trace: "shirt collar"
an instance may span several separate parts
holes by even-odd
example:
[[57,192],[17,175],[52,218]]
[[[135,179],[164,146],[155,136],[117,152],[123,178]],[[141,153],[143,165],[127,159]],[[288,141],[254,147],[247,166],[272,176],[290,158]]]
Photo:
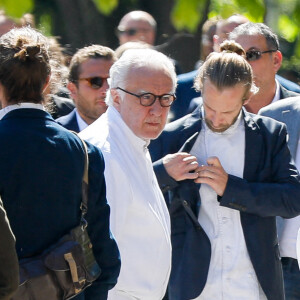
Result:
[[22,109],[24,108],[45,110],[43,105],[41,104],[39,104],[26,102],[24,103],[20,103],[7,106],[4,108],[0,110],[0,120],[8,113],[11,111],[18,109]]
[[280,87],[279,83],[275,78],[276,86],[276,91],[273,99],[271,103],[273,103],[279,100],[280,98]]
[[110,118],[111,122],[111,126],[117,126],[119,132],[120,131],[121,132],[123,136],[129,139],[132,143],[133,144],[138,146],[139,147],[144,148],[148,146],[151,140],[147,139],[143,139],[135,135],[133,132],[127,125],[122,118],[120,114],[116,109],[115,107],[111,106],[109,106],[107,112],[107,113]]
[[79,129],[79,132],[83,130],[87,127],[88,127],[88,125],[82,118],[78,112],[76,108],[75,111],[75,112],[78,125]]

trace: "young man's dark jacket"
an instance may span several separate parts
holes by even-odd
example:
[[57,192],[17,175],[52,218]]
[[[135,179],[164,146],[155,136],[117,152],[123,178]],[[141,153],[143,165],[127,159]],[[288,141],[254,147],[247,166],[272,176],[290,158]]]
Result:
[[[245,127],[245,165],[242,179],[229,174],[228,182],[223,197],[219,197],[219,205],[240,211],[241,223],[248,252],[259,282],[268,299],[277,300],[284,300],[282,272],[277,237],[275,216],[290,218],[300,214],[300,185],[297,171],[291,160],[291,156],[287,144],[287,134],[285,125],[269,118],[254,115],[243,110],[243,115]],[[195,184],[193,180],[188,180],[176,182],[167,173],[163,166],[161,158],[170,153],[182,152],[190,152],[201,129],[202,118],[200,105],[193,113],[167,125],[160,137],[150,143],[150,151],[156,173],[162,191],[170,191],[170,206],[172,241],[172,268],[169,286],[169,300],[185,300],[195,298],[201,294],[206,282],[211,254],[210,241],[198,221],[198,212],[201,207],[201,201],[199,193],[199,185]]]

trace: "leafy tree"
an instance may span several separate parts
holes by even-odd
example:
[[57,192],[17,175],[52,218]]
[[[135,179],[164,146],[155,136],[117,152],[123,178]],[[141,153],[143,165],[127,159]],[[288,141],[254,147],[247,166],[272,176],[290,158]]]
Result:
[[[99,43],[115,49],[118,45],[118,41],[114,31],[121,17],[130,10],[139,9],[147,11],[152,14],[158,23],[157,44],[164,45],[175,33],[179,33],[185,37],[183,48],[178,43],[173,46],[172,54],[175,58],[183,61],[185,66],[182,71],[189,71],[200,56],[201,29],[204,22],[209,18],[216,16],[226,18],[235,13],[239,13],[244,15],[254,22],[266,22],[281,38],[282,51],[285,58],[282,70],[293,69],[298,71],[300,64],[300,0],[294,0],[199,0],[108,0],[0,0],[0,8],[5,9],[6,13],[12,17],[19,18],[25,13],[30,12],[35,15],[38,26],[47,34],[61,37],[61,44],[67,45],[71,55],[76,49],[92,43]],[[166,53],[170,48],[164,47]]]

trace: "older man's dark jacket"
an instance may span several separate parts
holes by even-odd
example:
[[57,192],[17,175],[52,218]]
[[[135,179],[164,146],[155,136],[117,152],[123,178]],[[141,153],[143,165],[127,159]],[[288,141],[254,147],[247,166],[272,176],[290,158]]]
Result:
[[[286,218],[297,216],[300,212],[300,187],[298,173],[291,161],[291,157],[286,141],[287,135],[285,125],[269,118],[261,117],[243,111],[245,126],[245,165],[242,179],[229,174],[227,186],[223,196],[219,199],[220,205],[226,207],[240,211],[241,223],[249,255],[260,284],[268,299],[277,300],[284,300],[282,272],[277,237],[275,216],[279,215]],[[185,300],[195,298],[201,294],[206,282],[211,254],[211,248],[209,239],[197,220],[201,202],[198,185],[191,180],[177,182],[168,176],[160,159],[167,154],[182,151],[189,152],[193,145],[201,129],[201,107],[197,108],[193,113],[167,125],[161,136],[150,143],[150,151],[160,186],[164,192],[169,190],[171,203],[170,208],[173,253],[171,274],[169,286],[169,294],[170,300]]]

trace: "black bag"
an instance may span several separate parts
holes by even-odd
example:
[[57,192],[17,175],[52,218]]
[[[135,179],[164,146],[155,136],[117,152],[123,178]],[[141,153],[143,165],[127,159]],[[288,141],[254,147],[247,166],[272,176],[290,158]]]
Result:
[[70,233],[64,236],[56,243],[47,249],[38,256],[22,259],[19,261],[20,273],[20,284],[18,290],[11,300],[61,300],[73,298],[89,286],[100,276],[101,270],[94,257],[90,240],[86,230],[87,226],[84,216],[87,212],[88,190],[88,158],[87,149],[83,140],[84,150],[85,148],[85,167],[82,186],[82,198],[81,209],[82,213],[80,225],[72,229]]

